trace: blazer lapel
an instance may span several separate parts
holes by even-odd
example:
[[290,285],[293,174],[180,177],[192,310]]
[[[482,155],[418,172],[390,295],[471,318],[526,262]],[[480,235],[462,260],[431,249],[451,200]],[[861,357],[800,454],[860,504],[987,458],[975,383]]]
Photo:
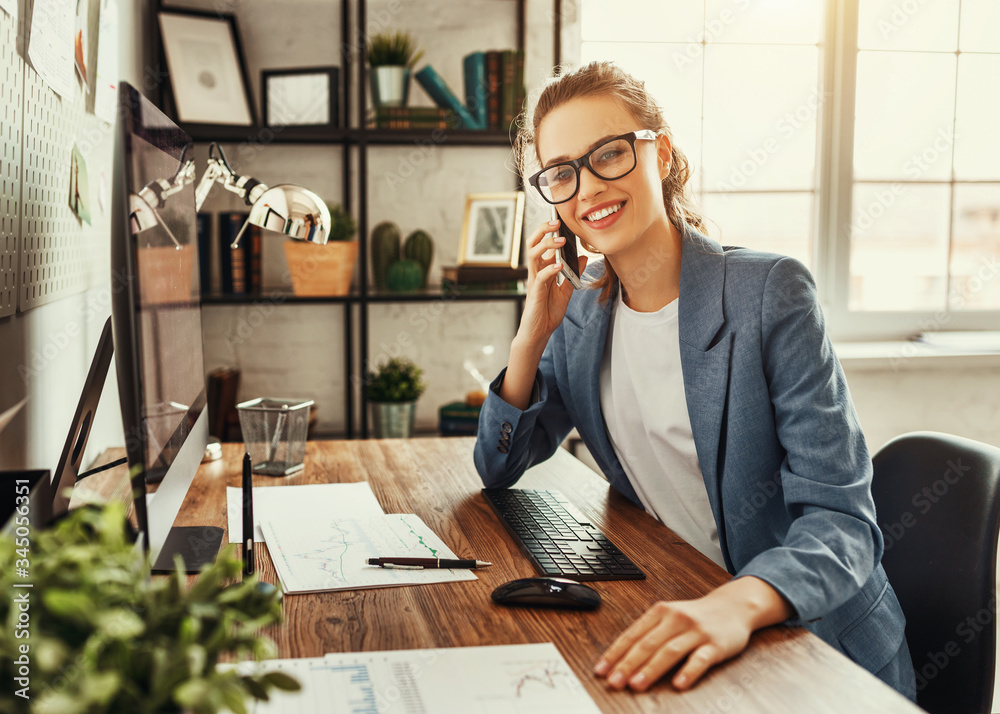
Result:
[[688,411],[700,466],[717,525],[723,552],[728,560],[721,508],[720,485],[720,443],[727,400],[733,334],[726,329],[723,301],[725,274],[725,255],[718,244],[688,228],[685,233],[682,251],[681,279],[678,315],[681,362]]

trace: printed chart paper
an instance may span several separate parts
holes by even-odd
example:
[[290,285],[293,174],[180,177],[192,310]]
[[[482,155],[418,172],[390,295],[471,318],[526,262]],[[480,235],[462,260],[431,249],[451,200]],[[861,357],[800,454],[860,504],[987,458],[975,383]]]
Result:
[[329,654],[322,658],[272,660],[236,665],[252,673],[254,666],[269,671],[280,670],[298,679],[303,686],[300,692],[272,694],[270,701],[255,703],[254,714],[322,714],[539,714],[597,714],[599,709],[553,643]]
[[[264,542],[264,537],[259,524],[264,520],[279,522],[284,521],[296,524],[308,521],[322,521],[332,518],[369,518],[383,515],[383,511],[367,482],[316,484],[293,486],[253,487],[254,533],[254,542]],[[227,487],[228,530],[230,543],[242,543],[242,489],[237,487]]]
[[363,520],[348,518],[320,520],[272,521],[263,520],[261,524],[268,550],[286,594],[474,580],[476,576],[468,569],[394,569],[368,565],[366,559],[381,556],[444,558],[457,557],[418,516],[411,514],[384,514],[380,517]]

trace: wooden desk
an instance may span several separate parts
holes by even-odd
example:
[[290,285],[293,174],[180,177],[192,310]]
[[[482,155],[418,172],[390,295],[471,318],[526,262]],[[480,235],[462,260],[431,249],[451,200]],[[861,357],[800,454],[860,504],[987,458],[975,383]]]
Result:
[[[284,601],[285,624],[267,633],[276,640],[280,657],[310,657],[332,652],[554,642],[603,712],[756,712],[800,714],[804,712],[920,712],[918,708],[805,629],[778,626],[757,632],[743,655],[713,670],[691,690],[680,694],[664,679],[647,693],[614,692],[591,673],[593,663],[614,638],[655,601],[699,597],[730,578],[728,574],[608,486],[606,482],[564,450],[526,474],[517,485],[524,488],[558,488],[647,573],[647,580],[594,582],[604,604],[595,612],[508,608],[492,604],[490,592],[507,580],[537,575],[479,493],[482,486],[472,460],[474,438],[308,442],[304,471],[288,479],[254,476],[255,487],[367,480],[385,513],[417,513],[458,556],[490,560],[493,566],[476,572],[478,581],[287,596]],[[225,486],[239,486],[242,445],[226,444],[222,461],[202,466],[175,525],[227,525]],[[266,548],[258,548],[256,565],[263,581],[279,583]]]

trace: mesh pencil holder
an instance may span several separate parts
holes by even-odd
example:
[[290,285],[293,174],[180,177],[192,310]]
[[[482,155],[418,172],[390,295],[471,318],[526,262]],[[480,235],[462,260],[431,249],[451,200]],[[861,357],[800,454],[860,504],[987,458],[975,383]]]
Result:
[[274,476],[285,476],[295,473],[303,468],[304,455],[310,408],[314,404],[313,400],[270,398],[258,398],[238,404],[237,408],[245,445],[253,463],[253,472]]

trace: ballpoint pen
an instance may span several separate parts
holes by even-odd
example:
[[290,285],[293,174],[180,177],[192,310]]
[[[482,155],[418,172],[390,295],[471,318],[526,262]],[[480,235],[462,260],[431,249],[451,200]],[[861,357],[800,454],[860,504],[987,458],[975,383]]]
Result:
[[243,572],[245,576],[251,575],[255,572],[254,541],[253,506],[252,491],[252,463],[249,453],[245,453],[243,461],[242,487],[243,505],[243,517],[242,521],[243,539]]
[[475,560],[402,557],[377,557],[368,559],[367,563],[385,568],[410,569],[444,569],[461,568],[472,569],[489,566],[490,562]]

